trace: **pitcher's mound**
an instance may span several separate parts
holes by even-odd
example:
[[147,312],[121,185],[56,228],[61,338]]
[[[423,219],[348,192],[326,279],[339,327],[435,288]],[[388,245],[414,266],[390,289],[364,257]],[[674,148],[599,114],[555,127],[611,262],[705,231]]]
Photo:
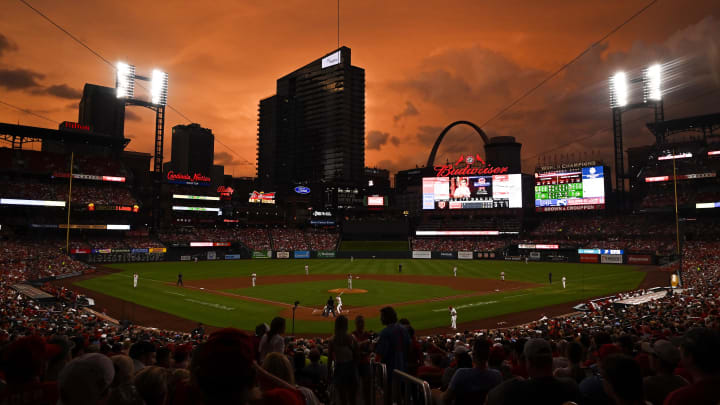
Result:
[[328,290],[328,292],[333,293],[340,294],[338,293],[351,294],[358,294],[367,293],[368,291],[364,289],[356,289],[340,288],[336,288],[338,289],[334,289]]

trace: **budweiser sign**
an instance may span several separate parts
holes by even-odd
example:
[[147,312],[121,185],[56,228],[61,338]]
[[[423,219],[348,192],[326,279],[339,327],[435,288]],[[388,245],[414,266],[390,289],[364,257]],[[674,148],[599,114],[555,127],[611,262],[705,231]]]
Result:
[[262,192],[253,191],[250,195],[249,202],[254,203],[258,203],[275,204],[275,192],[268,193]]
[[[493,167],[485,162],[477,153],[475,156],[469,155],[461,155],[459,159],[453,164],[449,164],[437,166],[434,167],[437,177],[461,176],[482,175],[495,175],[507,173],[509,169],[507,166],[503,167]],[[474,163],[482,164],[485,167],[473,167]]]
[[176,173],[173,171],[169,171],[167,174],[168,181],[176,182],[189,183],[207,183],[211,182],[211,178],[203,175],[199,173],[196,173],[191,176],[188,174],[180,173]]

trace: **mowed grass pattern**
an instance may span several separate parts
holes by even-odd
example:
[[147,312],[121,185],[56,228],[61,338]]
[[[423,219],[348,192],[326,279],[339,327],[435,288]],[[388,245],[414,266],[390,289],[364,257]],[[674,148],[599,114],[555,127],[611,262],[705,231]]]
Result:
[[[77,284],[83,287],[185,318],[219,327],[230,326],[252,331],[258,323],[268,322],[281,312],[282,308],[256,302],[250,302],[209,292],[173,286],[180,271],[186,281],[218,278],[249,277],[253,272],[258,274],[258,287],[253,291],[244,293],[274,301],[293,302],[296,298],[303,304],[323,303],[329,295],[325,282],[292,283],[262,286],[262,277],[268,275],[304,275],[304,265],[309,265],[311,274],[354,274],[360,276],[360,280],[354,281],[353,287],[371,289],[362,286],[362,274],[397,274],[398,263],[403,265],[402,277],[407,277],[407,282],[380,282],[373,280],[364,280],[369,283],[388,284],[374,287],[377,302],[368,302],[358,296],[361,305],[378,305],[441,296],[459,295],[465,292],[445,287],[412,284],[412,275],[452,276],[452,266],[458,266],[458,276],[497,279],[501,271],[506,272],[506,279],[538,283],[542,287],[436,302],[401,306],[396,309],[400,317],[407,317],[417,330],[448,325],[447,305],[458,307],[458,321],[463,322],[605,295],[636,288],[645,276],[633,266],[568,263],[530,263],[503,261],[459,260],[434,260],[354,259],[274,260],[262,260],[141,263],[119,264],[112,266],[121,272],[82,281]],[[332,324],[324,321],[296,321],[296,332],[326,334],[332,333]],[[382,327],[377,317],[368,319],[368,327],[377,331]],[[141,276],[138,289],[132,289],[132,275],[136,271]],[[345,296],[344,304],[355,306],[354,296]],[[333,288],[346,287],[346,281],[330,282]],[[563,289],[560,281],[563,276],[567,277],[567,288]],[[553,272],[553,284],[548,283],[548,272]]]

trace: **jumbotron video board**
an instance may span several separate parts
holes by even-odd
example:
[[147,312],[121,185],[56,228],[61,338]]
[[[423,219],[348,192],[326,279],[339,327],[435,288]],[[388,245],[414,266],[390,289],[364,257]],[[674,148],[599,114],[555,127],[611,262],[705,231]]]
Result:
[[513,208],[522,208],[522,181],[521,174],[501,174],[503,175],[469,176],[427,177],[423,178],[423,206],[424,210]]
[[605,209],[605,195],[606,181],[604,166],[590,166],[570,169],[562,169],[540,173],[535,173],[535,207],[538,212],[588,210]]

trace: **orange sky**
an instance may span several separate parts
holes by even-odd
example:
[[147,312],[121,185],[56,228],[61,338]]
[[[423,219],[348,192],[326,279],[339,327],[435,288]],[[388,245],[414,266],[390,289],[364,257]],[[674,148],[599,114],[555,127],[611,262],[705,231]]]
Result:
[[[344,1],[341,5],[341,44],[352,48],[353,64],[366,69],[366,165],[398,170],[425,162],[435,136],[451,121],[462,119],[482,124],[496,112],[645,5],[648,0],[576,1],[477,1]],[[258,101],[274,93],[276,79],[336,48],[336,1],[216,1],[212,3],[127,1],[119,2],[29,0],[31,4],[111,61],[123,60],[136,65],[139,75],[158,67],[170,73],[169,104],[207,128],[232,151],[216,143],[216,162],[226,165],[226,172],[238,176],[254,176]],[[483,127],[491,135],[513,135],[523,144],[524,170],[529,171],[538,161],[537,153],[560,147],[544,155],[575,153],[577,158],[589,153],[610,161],[612,141],[606,78],[618,68],[638,70],[650,63],[674,61],[666,102],[667,118],[719,111],[720,88],[720,4],[717,0],[665,1],[659,2],[507,114]],[[85,82],[114,86],[114,70],[19,1],[4,0],[0,22],[0,101],[26,108],[57,122],[77,119],[78,95]],[[152,112],[134,107],[126,125],[126,136],[133,138],[128,149],[152,153],[154,121]],[[461,127],[448,134],[438,157],[444,160],[460,152],[482,151],[482,141]],[[629,146],[647,143],[653,139],[641,126],[648,116],[643,112],[629,115],[626,130]],[[0,105],[0,121],[50,127],[58,125]],[[188,122],[170,110],[166,124],[166,161],[170,152],[170,127]]]

